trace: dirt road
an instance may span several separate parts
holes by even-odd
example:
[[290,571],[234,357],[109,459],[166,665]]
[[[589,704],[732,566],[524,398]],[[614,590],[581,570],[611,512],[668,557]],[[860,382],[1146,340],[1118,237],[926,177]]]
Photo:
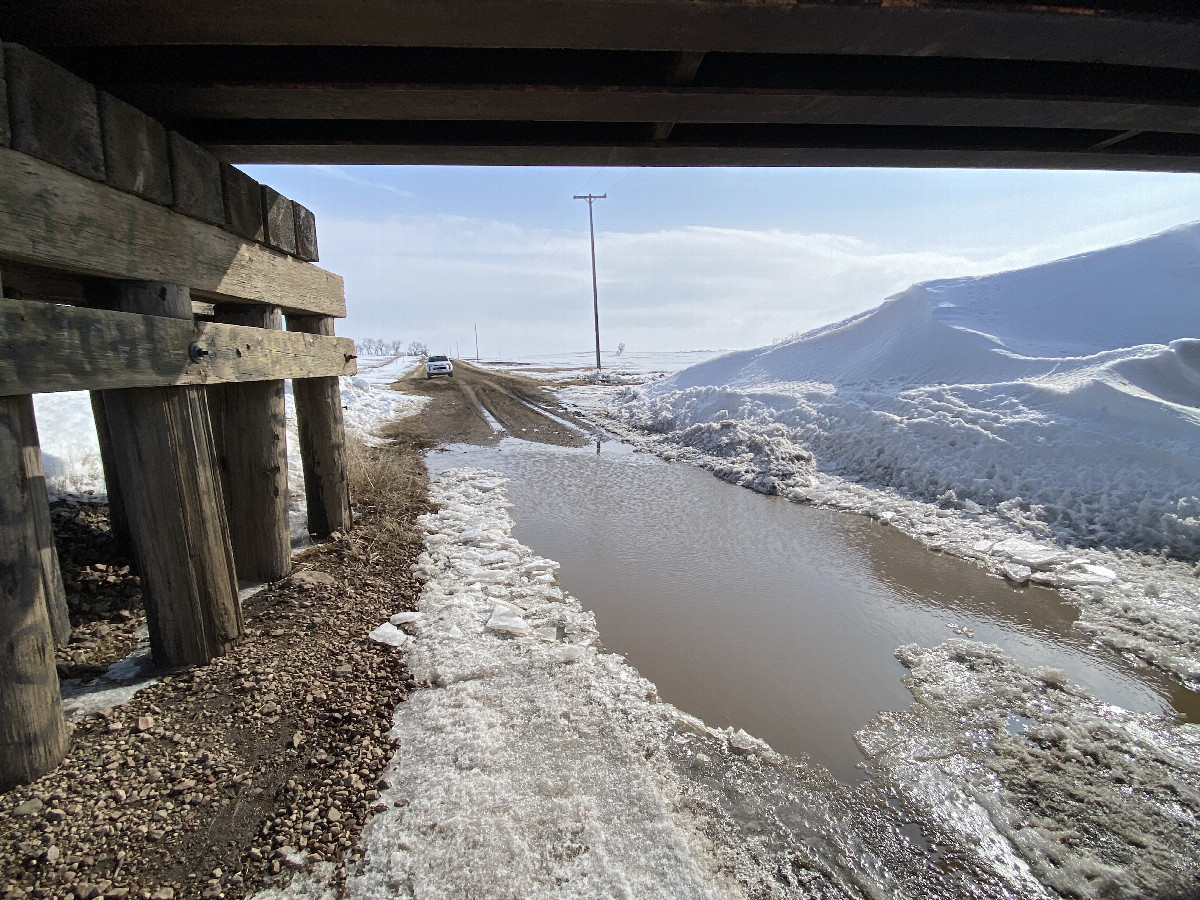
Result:
[[[542,383],[531,378],[488,370],[455,360],[453,377],[426,378],[423,365],[393,386],[413,395],[430,397],[430,401],[420,415],[404,419],[387,429],[391,434],[418,437],[431,444],[453,443],[494,444],[507,434],[521,439],[564,446],[580,446],[590,441],[587,424],[565,409]],[[488,415],[504,430],[498,431],[488,419]]]

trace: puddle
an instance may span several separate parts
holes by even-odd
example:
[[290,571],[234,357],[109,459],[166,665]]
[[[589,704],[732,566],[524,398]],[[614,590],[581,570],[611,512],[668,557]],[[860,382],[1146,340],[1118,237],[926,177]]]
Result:
[[1022,664],[1059,667],[1103,701],[1128,709],[1200,719],[1200,697],[1153,669],[1137,668],[1070,627],[1079,614],[1053,590],[1038,587],[1016,588],[959,559],[927,551],[909,537],[865,517],[807,507],[730,485],[698,468],[668,463],[615,442],[579,449],[555,448],[508,438],[493,448],[455,446],[428,456],[431,473],[466,465],[497,469],[509,478],[516,538],[561,565],[560,584],[595,613],[606,648],[622,654],[657,686],[666,700],[716,726],[732,725],[764,739],[783,754],[807,755],[847,783],[860,780],[863,757],[852,737],[881,709],[903,710],[912,702],[892,651],[909,642],[929,647],[966,634],[1001,647]]

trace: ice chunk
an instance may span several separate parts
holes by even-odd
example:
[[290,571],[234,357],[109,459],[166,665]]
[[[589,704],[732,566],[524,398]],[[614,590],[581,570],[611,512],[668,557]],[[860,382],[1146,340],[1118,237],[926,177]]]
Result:
[[509,635],[518,636],[531,633],[532,629],[523,617],[524,613],[519,607],[507,603],[497,602],[486,625],[488,629]]
[[459,543],[466,544],[478,542],[487,535],[486,531],[480,527],[472,527],[461,532],[455,539]]
[[389,621],[380,625],[367,636],[376,642],[396,647],[403,647],[412,639]]
[[1046,570],[1057,564],[1065,561],[1069,558],[1067,554],[1060,550],[1044,547],[1038,544],[1016,538],[1009,538],[995,544],[992,548],[992,552],[1006,557],[1015,563],[1028,567],[1033,570]]
[[1031,567],[1013,562],[1005,562],[998,567],[999,573],[1008,580],[1018,584],[1023,584],[1029,581],[1032,573]]
[[390,624],[396,626],[418,622],[423,618],[423,614],[419,612],[411,611],[396,613],[388,619]]

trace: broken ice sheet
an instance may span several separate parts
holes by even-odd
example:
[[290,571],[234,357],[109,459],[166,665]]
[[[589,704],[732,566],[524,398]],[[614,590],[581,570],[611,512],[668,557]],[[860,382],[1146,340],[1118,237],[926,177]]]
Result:
[[1068,897],[1188,896],[1200,889],[1200,847],[1193,838],[1200,823],[1200,727],[1172,724],[1150,714],[1134,713],[1100,703],[1056,669],[1023,667],[991,645],[954,640],[928,650],[909,644],[896,654],[909,671],[904,680],[917,701],[906,712],[882,714],[856,737],[881,774],[928,825],[940,844],[948,844],[1022,896],[1045,896],[1044,885]]

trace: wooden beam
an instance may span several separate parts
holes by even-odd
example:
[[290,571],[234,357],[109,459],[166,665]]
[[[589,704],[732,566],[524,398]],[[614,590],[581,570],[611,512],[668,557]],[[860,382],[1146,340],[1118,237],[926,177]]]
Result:
[[4,48],[7,74],[9,111],[12,128],[12,147],[97,181],[105,180],[105,161],[96,88],[92,85],[53,62],[18,45],[6,44]]
[[210,144],[221,157],[245,164],[342,165],[390,165],[686,167],[722,166],[964,168],[1134,171],[1200,173],[1200,156],[1186,153],[1134,153],[1115,148],[1116,152],[1087,152],[1059,150],[882,147],[768,146],[745,143],[736,147],[713,144],[644,143],[555,145],[543,143],[454,145],[423,142],[382,144],[313,142],[302,145],[255,142]]
[[[205,322],[16,300],[0,300],[0,396],[30,393],[160,386],[198,385],[354,374],[357,370],[353,341],[348,338],[270,330],[215,322]],[[189,351],[194,343],[207,353],[194,362]]]
[[[228,651],[243,635],[243,623],[217,456],[205,390],[199,386],[105,390],[103,398],[115,462],[143,586],[152,650],[156,663],[167,668],[204,664]],[[190,297],[185,287],[147,283],[124,283],[118,301],[122,308],[142,314],[191,319]]]
[[[309,533],[323,539],[335,531],[345,532],[352,524],[345,445],[346,441],[339,379],[329,377],[296,379],[292,383],[296,412],[300,453],[304,474]],[[334,320],[328,317],[302,316],[287,316],[288,331],[333,336]]]
[[109,278],[162,281],[183,284],[202,297],[226,301],[264,303],[290,310],[342,317],[345,313],[344,285],[339,276],[172,211],[10,149],[0,148],[0,258]]
[[55,768],[64,756],[70,741],[60,698],[51,626],[47,613],[42,547],[43,537],[36,510],[47,505],[36,432],[33,425],[32,399],[28,396],[0,398],[0,792],[32,781]]
[[63,46],[200,44],[241,45],[599,48],[636,50],[831,53],[1093,61],[1118,64],[1200,68],[1200,19],[1194,5],[1176,2],[1167,14],[1130,13],[1130,3],[1075,2],[1050,4],[1034,2],[979,3],[968,0],[922,0],[918,2],[864,2],[860,0],[798,0],[784,3],[755,0],[405,0],[281,0],[268,6],[239,0],[175,0],[168,7],[154,0],[91,0],[68,4],[25,3],[6,11],[6,37],[41,47]]
[[[213,386],[208,390],[214,431],[220,455],[225,500],[238,578],[245,581],[270,582],[286,577],[291,571],[285,397],[285,382],[280,380]],[[276,308],[250,307],[235,310],[223,309],[219,314],[224,321],[258,329],[283,329],[282,313]]]
[[158,114],[175,119],[274,120],[564,121],[855,124],[1140,130],[1200,133],[1200,106],[1194,105],[1064,97],[963,96],[857,92],[845,94],[827,90],[601,86],[528,86],[328,85],[192,87],[142,84],[121,85],[122,92]]

